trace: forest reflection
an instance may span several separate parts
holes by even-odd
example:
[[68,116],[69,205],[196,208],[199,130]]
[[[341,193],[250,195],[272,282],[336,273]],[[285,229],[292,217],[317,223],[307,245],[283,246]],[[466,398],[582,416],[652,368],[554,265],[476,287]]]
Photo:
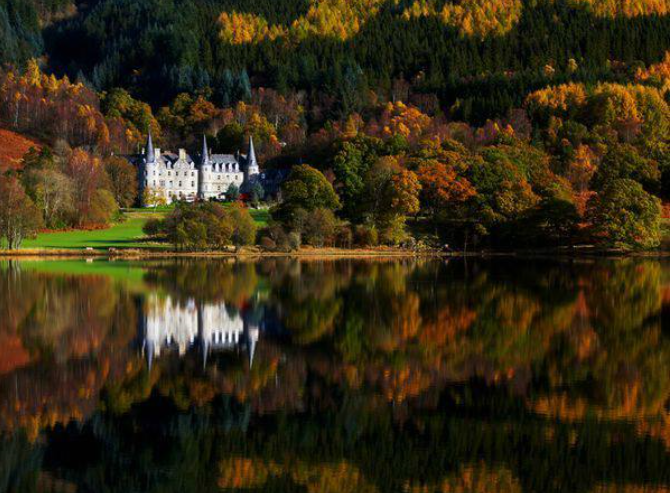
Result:
[[401,491],[408,492],[503,491],[669,491],[670,485],[670,335],[666,321],[670,312],[670,262],[661,259],[579,260],[497,258],[437,260],[314,260],[105,262],[5,262],[0,264],[0,478],[0,491]]

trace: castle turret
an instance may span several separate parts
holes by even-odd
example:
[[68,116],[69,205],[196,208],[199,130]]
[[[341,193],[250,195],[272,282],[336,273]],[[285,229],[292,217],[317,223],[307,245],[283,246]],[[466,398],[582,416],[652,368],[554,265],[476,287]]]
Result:
[[147,164],[154,163],[156,162],[156,155],[153,143],[151,129],[149,128],[146,148],[145,155],[145,159]]
[[209,152],[206,135],[203,135],[203,145],[201,154],[200,167],[198,175],[199,178],[198,183],[198,195],[200,199],[205,199],[207,191],[208,193],[206,182],[210,179],[210,175],[212,171],[212,165]]
[[148,188],[150,188],[155,185],[157,166],[157,154],[153,144],[151,129],[149,129],[148,133],[146,146],[144,150],[144,155],[140,158],[138,168],[140,201],[146,206],[153,205],[144,203],[144,191]]
[[250,136],[249,141],[249,147],[247,156],[246,161],[246,180],[249,181],[256,177],[256,176],[260,174],[260,170],[256,156],[254,144],[253,137]]

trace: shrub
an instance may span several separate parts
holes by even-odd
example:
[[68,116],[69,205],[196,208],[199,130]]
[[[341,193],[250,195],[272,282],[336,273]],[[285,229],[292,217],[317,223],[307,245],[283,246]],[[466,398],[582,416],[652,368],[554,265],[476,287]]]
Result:
[[225,218],[229,223],[232,228],[232,243],[236,246],[245,246],[255,244],[257,231],[257,227],[253,218],[247,208],[240,204],[236,203],[227,208],[225,214]]
[[377,229],[374,226],[360,225],[355,228],[354,238],[356,246],[369,247],[377,246],[379,241],[379,237]]
[[300,234],[296,232],[292,232],[288,234],[288,246],[291,251],[293,251],[298,250],[301,246],[302,243]]
[[273,239],[267,236],[263,236],[260,241],[260,245],[264,250],[271,251],[276,251],[277,249],[277,245]]
[[143,227],[143,231],[146,235],[151,236],[158,236],[164,233],[164,221],[157,218],[153,218],[146,222]]
[[336,245],[342,248],[351,248],[353,244],[353,235],[351,227],[347,225],[343,225],[338,227],[336,233]]
[[337,220],[334,214],[331,210],[323,208],[319,208],[308,214],[305,226],[305,242],[311,246],[320,247],[332,244],[334,240],[337,226]]

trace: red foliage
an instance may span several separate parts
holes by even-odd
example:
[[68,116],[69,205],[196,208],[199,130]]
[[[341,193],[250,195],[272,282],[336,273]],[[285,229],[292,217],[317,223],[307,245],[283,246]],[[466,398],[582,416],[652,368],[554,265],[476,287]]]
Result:
[[0,174],[9,169],[20,169],[22,158],[32,148],[41,148],[40,144],[21,135],[5,129],[0,129]]

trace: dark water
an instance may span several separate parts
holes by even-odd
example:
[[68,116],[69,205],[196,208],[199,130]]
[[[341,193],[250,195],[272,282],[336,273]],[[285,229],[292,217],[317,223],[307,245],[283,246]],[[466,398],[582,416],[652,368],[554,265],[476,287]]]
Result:
[[0,262],[0,492],[208,492],[212,491],[387,492],[669,492],[670,481],[670,262],[659,260],[581,260],[499,259],[486,260],[418,261],[318,261],[270,260],[259,262]]

